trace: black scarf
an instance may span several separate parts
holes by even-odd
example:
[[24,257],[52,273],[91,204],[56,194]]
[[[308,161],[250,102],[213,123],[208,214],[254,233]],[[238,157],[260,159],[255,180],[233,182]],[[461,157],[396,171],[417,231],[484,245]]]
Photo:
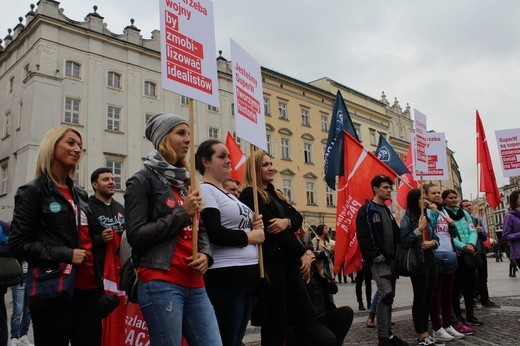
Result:
[[465,217],[464,210],[461,208],[455,207],[457,208],[451,208],[445,207],[445,209],[447,212],[450,218],[456,221],[463,219]]

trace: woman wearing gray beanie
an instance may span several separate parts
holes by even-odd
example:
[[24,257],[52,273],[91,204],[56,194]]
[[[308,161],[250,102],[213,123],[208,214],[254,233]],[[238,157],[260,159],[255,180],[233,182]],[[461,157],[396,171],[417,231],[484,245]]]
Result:
[[211,250],[206,232],[202,224],[199,228],[198,241],[198,256],[194,260],[192,256],[192,237],[191,220],[200,210],[202,202],[198,190],[192,191],[188,188],[189,173],[186,167],[185,159],[189,150],[190,132],[187,122],[180,116],[164,113],[159,113],[148,120],[145,133],[147,138],[155,147],[145,158],[144,167],[126,182],[125,203],[125,214],[128,241],[133,249],[132,254],[138,275],[138,301],[147,325],[151,344],[161,346],[180,345],[183,335],[190,345],[222,345],[215,314],[205,290],[203,276],[207,269],[213,262]]

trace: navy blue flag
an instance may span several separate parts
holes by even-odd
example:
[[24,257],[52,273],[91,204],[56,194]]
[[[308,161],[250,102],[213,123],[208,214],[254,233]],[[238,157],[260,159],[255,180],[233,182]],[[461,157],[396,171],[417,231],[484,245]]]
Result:
[[388,142],[385,137],[380,134],[378,147],[377,148],[375,154],[378,158],[399,175],[402,175],[407,173],[411,173],[390,144]]
[[324,165],[325,179],[327,184],[331,189],[335,190],[335,176],[340,176],[344,175],[343,165],[344,161],[343,157],[344,153],[343,140],[343,129],[347,132],[359,142],[359,139],[343,98],[339,90],[338,89],[333,108],[325,152]]

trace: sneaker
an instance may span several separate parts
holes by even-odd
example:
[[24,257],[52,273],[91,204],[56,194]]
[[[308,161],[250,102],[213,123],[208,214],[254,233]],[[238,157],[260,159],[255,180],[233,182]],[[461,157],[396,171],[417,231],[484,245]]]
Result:
[[449,327],[443,329],[454,338],[457,339],[463,338],[464,336],[464,334],[462,333],[460,333],[453,328],[453,326],[449,326]]
[[444,328],[440,327],[437,331],[433,331],[433,336],[434,340],[445,341],[450,341],[454,340],[454,337],[447,333]]
[[360,311],[366,311],[366,309],[363,303],[359,303],[359,306],[358,307]]
[[476,326],[481,326],[485,324],[480,320],[474,316],[470,318],[468,318],[466,319],[469,324]]
[[482,307],[481,303],[477,301],[475,301],[474,305],[474,309],[477,310],[481,309]]
[[475,333],[475,329],[472,328],[468,326],[461,322],[458,322],[454,327],[454,328],[456,331],[465,335],[471,335]]
[[21,337],[20,338],[17,345],[20,346],[35,346],[29,342],[29,339],[27,335],[25,335]]
[[399,338],[394,335],[391,335],[388,340],[389,340],[389,345],[405,346],[409,346],[409,344],[403,340]]
[[374,318],[370,313],[366,321],[366,326],[369,328],[375,328],[375,323]]
[[433,340],[429,335],[421,340],[417,340],[417,341],[416,345],[425,346],[435,345],[434,344]]
[[11,338],[10,341],[9,346],[18,346],[19,344],[19,339],[17,338]]
[[500,305],[496,303],[489,300],[487,302],[483,303],[482,304],[483,307],[488,308],[500,308]]

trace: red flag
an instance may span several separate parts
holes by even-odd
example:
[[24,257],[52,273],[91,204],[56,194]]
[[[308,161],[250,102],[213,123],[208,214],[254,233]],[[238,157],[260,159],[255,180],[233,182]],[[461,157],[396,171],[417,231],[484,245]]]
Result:
[[225,145],[230,153],[231,167],[231,171],[228,177],[237,180],[242,184],[244,174],[246,157],[243,153],[239,145],[235,141],[231,133],[228,132],[226,138]]
[[344,271],[345,275],[352,273],[361,269],[361,253],[358,244],[356,235],[355,218],[359,209],[365,202],[365,200],[373,198],[373,194],[370,184],[370,179],[374,176],[380,174],[386,175],[393,179],[398,175],[373,154],[366,149],[348,133],[344,131],[344,175],[340,177],[338,185],[338,194],[336,226],[336,238],[334,271],[338,273],[341,265],[344,261]]
[[476,114],[476,128],[477,160],[477,164],[480,164],[479,168],[480,180],[480,187],[479,191],[485,193],[487,202],[494,211],[501,201],[492,162],[490,155],[486,137],[482,123],[477,109]]
[[102,331],[102,346],[125,346],[125,328],[126,310],[125,303],[126,299],[124,291],[119,291],[119,281],[121,265],[118,250],[120,246],[121,238],[118,234],[114,234],[114,238],[107,245],[104,266],[104,277],[103,282],[106,295],[107,294],[114,294],[118,296],[120,302],[118,307],[113,311],[103,320]]
[[[398,206],[403,210],[406,210],[407,206],[406,199],[409,192],[412,188],[418,188],[419,184],[413,178],[413,174],[409,173],[401,175],[401,180],[398,186],[397,191],[397,198],[396,196]],[[407,155],[405,164],[409,171],[413,172],[412,144],[410,144]]]

